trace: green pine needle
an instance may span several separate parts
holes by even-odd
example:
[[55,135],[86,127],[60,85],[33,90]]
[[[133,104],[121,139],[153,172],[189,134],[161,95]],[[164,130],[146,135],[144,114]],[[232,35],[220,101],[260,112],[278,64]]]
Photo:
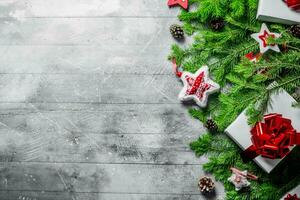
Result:
[[[194,43],[184,50],[177,45],[172,45],[172,52],[168,59],[175,59],[186,71],[195,72],[203,65],[208,65],[213,79],[224,87],[222,93],[210,96],[208,107],[204,109],[189,109],[190,115],[204,123],[208,118],[212,118],[218,126],[221,132],[225,130],[243,110],[247,109],[248,123],[253,125],[262,118],[268,106],[271,106],[270,96],[284,88],[288,93],[294,93],[300,85],[300,39],[292,36],[285,26],[278,24],[267,24],[271,31],[280,33],[282,37],[275,39],[269,38],[267,42],[271,44],[278,44],[282,51],[281,53],[269,52],[263,55],[259,61],[254,63],[246,59],[245,55],[250,52],[258,53],[258,43],[250,37],[251,34],[259,31],[262,23],[256,20],[256,15],[258,0],[189,0],[191,4],[197,8],[189,12],[183,10],[179,16],[183,24],[186,33],[194,36]],[[203,166],[204,170],[210,172],[225,185],[226,193],[226,199],[233,200],[278,200],[288,191],[300,183],[300,174],[294,173],[300,171],[300,150],[294,150],[284,160],[271,174],[267,174],[253,162],[243,163],[240,156],[241,149],[224,134],[213,134],[205,133],[196,141],[192,142],[190,146],[195,152],[198,157],[206,154],[210,161]],[[232,184],[227,181],[232,166],[251,171],[260,177],[260,182],[251,181],[251,189],[237,192]],[[214,31],[209,24],[213,20],[225,20],[225,26],[222,30]],[[300,102],[290,106],[300,107]]]

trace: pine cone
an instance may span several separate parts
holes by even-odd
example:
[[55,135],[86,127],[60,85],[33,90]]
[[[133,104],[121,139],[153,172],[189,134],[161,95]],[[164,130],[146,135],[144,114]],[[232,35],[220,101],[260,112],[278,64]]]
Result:
[[211,119],[208,119],[205,124],[205,127],[211,132],[217,132],[218,131],[218,127],[216,123]]
[[204,193],[209,193],[213,191],[215,187],[215,185],[211,178],[209,177],[205,177],[207,176],[200,178],[198,185],[201,192]]
[[214,19],[216,20],[212,20],[210,23],[210,26],[213,30],[218,31],[222,29],[225,25],[225,23],[223,19]]
[[300,102],[300,94],[299,94],[296,92],[292,94],[292,97],[298,102]]
[[295,37],[300,38],[300,24],[296,24],[298,25],[292,25],[289,29],[290,33]]
[[181,26],[174,24],[170,26],[170,32],[172,36],[176,39],[183,39],[184,37],[184,32]]

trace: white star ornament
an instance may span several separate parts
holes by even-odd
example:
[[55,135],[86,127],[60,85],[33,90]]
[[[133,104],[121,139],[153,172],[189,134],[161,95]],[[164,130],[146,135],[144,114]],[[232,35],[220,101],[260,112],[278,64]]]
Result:
[[272,50],[276,52],[280,52],[280,50],[277,44],[268,44],[267,41],[269,37],[275,38],[279,38],[281,34],[270,32],[267,26],[263,23],[261,27],[261,29],[259,33],[255,33],[250,36],[255,39],[259,44],[260,48],[260,53],[264,53],[269,50]]

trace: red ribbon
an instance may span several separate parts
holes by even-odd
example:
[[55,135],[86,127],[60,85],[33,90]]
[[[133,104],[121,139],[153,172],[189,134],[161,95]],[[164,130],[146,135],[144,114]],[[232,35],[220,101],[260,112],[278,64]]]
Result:
[[297,195],[298,194],[290,195],[292,194],[288,194],[284,199],[285,200],[300,200]]
[[259,155],[269,158],[274,159],[278,158],[282,158],[290,152],[289,147],[295,145],[300,145],[300,133],[297,133],[295,129],[291,126],[291,120],[281,117],[283,115],[274,113],[275,114],[269,114],[264,116],[264,122],[258,122],[251,130],[251,135],[252,135],[251,139],[253,144],[242,153],[242,158],[253,159]]
[[178,70],[178,65],[177,67],[176,61],[174,58],[172,61],[173,65],[173,69],[176,75],[176,76],[180,78],[182,76],[182,72]]
[[300,0],[283,0],[288,6],[290,8],[297,11],[300,11]]
[[246,175],[240,170],[236,168],[232,167],[231,168],[230,167],[231,171],[237,175],[242,176],[249,179],[254,180],[258,180],[258,177],[253,174],[252,174],[248,172],[247,171],[247,175]]

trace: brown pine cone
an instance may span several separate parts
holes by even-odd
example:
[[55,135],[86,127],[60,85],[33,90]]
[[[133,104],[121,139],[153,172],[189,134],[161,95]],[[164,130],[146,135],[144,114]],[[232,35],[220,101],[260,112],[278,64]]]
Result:
[[295,37],[300,38],[300,24],[296,24],[298,25],[292,25],[289,29],[290,33]]
[[222,29],[225,25],[225,23],[223,19],[214,19],[216,20],[212,20],[210,23],[210,26],[213,30],[218,31]]
[[201,192],[204,193],[209,193],[213,191],[215,187],[215,185],[211,178],[209,177],[203,176],[205,177],[200,178],[198,185]]
[[218,131],[218,127],[216,123],[211,119],[208,119],[205,124],[204,126],[211,132],[217,132]]
[[298,102],[300,102],[300,94],[299,94],[296,92],[292,94],[292,97]]
[[179,40],[184,38],[184,33],[183,29],[180,25],[174,24],[170,26],[170,32],[171,34],[174,38]]

